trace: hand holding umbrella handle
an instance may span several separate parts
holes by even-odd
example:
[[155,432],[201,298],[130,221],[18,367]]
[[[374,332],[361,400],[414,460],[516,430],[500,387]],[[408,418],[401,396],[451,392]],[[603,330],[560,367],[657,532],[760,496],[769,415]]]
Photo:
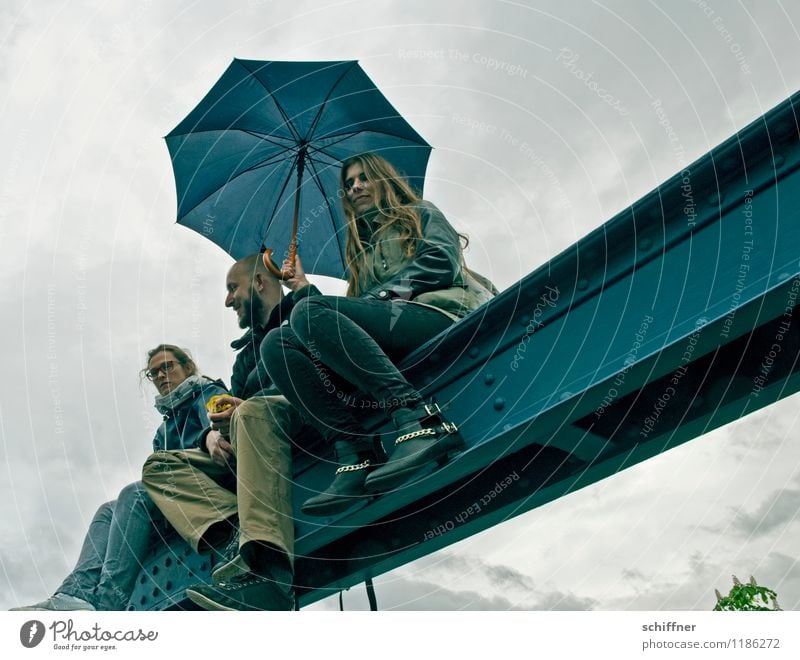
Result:
[[[273,249],[267,248],[262,255],[263,262],[266,268],[276,277],[282,281],[288,280],[292,275],[292,273],[281,270],[277,268],[272,260]],[[288,252],[288,258],[293,266],[294,265],[297,252],[297,245],[296,241],[291,241]]]

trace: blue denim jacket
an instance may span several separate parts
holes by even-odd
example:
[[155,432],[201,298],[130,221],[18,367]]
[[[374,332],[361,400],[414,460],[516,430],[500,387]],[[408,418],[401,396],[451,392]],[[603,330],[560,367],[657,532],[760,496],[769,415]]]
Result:
[[180,405],[169,410],[164,416],[164,421],[158,429],[153,440],[153,451],[186,449],[198,447],[200,441],[209,425],[206,403],[212,396],[227,393],[227,389],[222,382],[205,379],[202,385],[194,385],[191,397]]

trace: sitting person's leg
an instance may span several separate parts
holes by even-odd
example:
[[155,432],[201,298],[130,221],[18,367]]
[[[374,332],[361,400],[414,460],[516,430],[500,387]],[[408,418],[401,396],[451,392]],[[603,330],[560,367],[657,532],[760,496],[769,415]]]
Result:
[[162,451],[153,453],[144,463],[142,484],[147,493],[168,521],[182,537],[198,552],[207,552],[226,544],[235,528],[233,521],[237,512],[235,466],[219,465],[206,453],[198,448],[180,451]]
[[156,541],[160,538],[166,525],[161,513],[144,490],[141,482],[135,482],[127,486],[121,491],[114,507],[113,516],[108,533],[108,542],[94,601],[97,609],[101,610],[116,611],[125,610],[143,563]]
[[253,397],[238,406],[231,421],[231,440],[236,456],[238,509],[240,525],[240,556],[214,572],[215,586],[195,586],[186,592],[193,601],[211,610],[293,609],[293,585],[294,522],[292,512],[292,444],[295,439],[315,431],[304,422],[298,411],[282,396]]
[[[445,437],[450,434],[435,409],[422,405],[422,396],[393,364],[453,324],[453,320],[436,310],[402,301],[386,302],[367,299],[315,296],[302,300],[293,311],[290,326],[271,332],[262,345],[262,358],[276,384],[292,403],[308,413],[309,418],[335,447],[340,466],[335,480],[325,492],[307,502],[302,509],[310,515],[327,515],[351,506],[353,497],[363,496],[365,483],[374,469],[382,479],[378,483],[379,488],[387,488],[421,467],[457,447],[458,439]],[[397,438],[405,447],[396,446],[403,464],[391,459],[387,465],[375,470],[379,456],[354,413],[345,403],[339,390],[330,387],[320,373],[320,366],[329,369],[375,401],[378,408],[392,418],[398,431]],[[424,430],[422,423],[427,423],[431,433],[407,437]]]

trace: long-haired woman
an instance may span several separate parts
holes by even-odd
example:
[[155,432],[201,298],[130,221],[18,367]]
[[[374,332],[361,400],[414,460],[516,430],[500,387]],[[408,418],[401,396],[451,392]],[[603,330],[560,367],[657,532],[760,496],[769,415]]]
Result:
[[[489,282],[476,278],[463,264],[461,237],[434,205],[421,199],[388,161],[374,154],[361,154],[345,161],[341,170],[341,189],[347,225],[346,250],[349,271],[347,296],[302,295],[311,290],[298,260],[288,282],[298,301],[288,325],[271,332],[262,345],[262,357],[273,380],[290,402],[305,412],[309,419],[334,446],[337,466],[332,485],[302,505],[308,515],[327,515],[345,509],[367,492],[381,492],[394,488],[423,467],[462,447],[463,441],[435,403],[426,401],[395,366],[400,360],[488,300],[494,292]],[[367,397],[369,408],[381,410],[392,420],[396,431],[390,439],[390,458],[385,464],[380,446],[362,425],[360,411],[362,403],[353,397],[354,390]]]

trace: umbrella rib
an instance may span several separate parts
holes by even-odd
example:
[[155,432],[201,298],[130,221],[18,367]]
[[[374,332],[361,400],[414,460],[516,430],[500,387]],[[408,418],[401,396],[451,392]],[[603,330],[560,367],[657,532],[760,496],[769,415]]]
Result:
[[273,100],[277,109],[284,119],[285,123],[289,128],[293,135],[295,140],[298,141],[301,139],[294,125],[290,120],[288,114],[279,102],[275,95],[251,69],[244,65],[242,60],[238,60],[241,66],[247,70],[250,74],[264,89]]
[[328,198],[325,194],[324,190],[320,183],[320,176],[317,170],[315,161],[309,157],[308,162],[309,166],[314,172],[312,179],[320,191],[329,210],[334,237],[336,238],[338,248],[342,263],[346,270],[347,268],[345,252],[335,224],[333,220],[335,213],[331,206]]
[[[296,144],[296,139],[271,135],[264,133],[260,133],[251,129],[233,128],[220,128],[202,129],[194,130],[188,133],[167,136],[168,139],[184,137],[194,137],[192,136],[208,133],[230,133],[241,132],[252,136],[264,141],[272,143],[279,147],[290,148]],[[284,141],[283,143],[278,141]]]
[[256,138],[282,148],[290,149],[296,145],[296,141],[292,138],[286,138],[278,136],[274,136],[247,129],[225,129],[228,130],[237,130],[252,136]]
[[353,68],[358,66],[358,60],[353,60],[347,68],[343,71],[339,77],[330,87],[324,99],[319,105],[318,111],[314,119],[311,123],[308,133],[306,137],[306,141],[310,142],[316,128],[321,118],[326,106],[334,91],[338,86],[346,75],[348,75]]

